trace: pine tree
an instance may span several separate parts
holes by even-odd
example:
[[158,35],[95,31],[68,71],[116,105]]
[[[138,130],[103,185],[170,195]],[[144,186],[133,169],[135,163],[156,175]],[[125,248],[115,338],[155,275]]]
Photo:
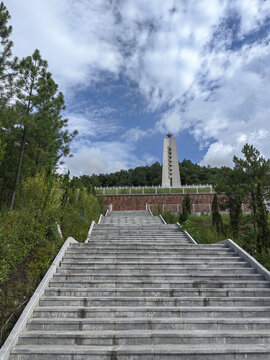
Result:
[[[3,2],[1,2],[0,5],[0,118],[3,118],[3,110],[12,95],[12,83],[15,73],[17,58],[12,56],[12,48],[13,44],[10,37],[12,31],[12,27],[8,23],[10,16],[8,11]],[[0,165],[4,155],[6,144],[3,139],[2,135],[3,125],[2,121],[0,121]]]
[[235,195],[230,197],[228,202],[229,206],[230,226],[232,230],[234,237],[237,238],[239,233],[240,223],[240,222],[242,215],[243,191],[239,188]]
[[261,181],[257,179],[256,198],[256,202],[257,210],[256,214],[257,236],[257,249],[260,254],[262,253],[262,250],[267,250],[270,246],[270,232],[268,220],[268,213],[264,200],[264,195],[262,183]]
[[191,213],[191,210],[192,206],[189,194],[187,194],[184,198],[182,204],[182,212],[181,212],[179,217],[179,221],[182,222],[186,221],[189,217]]
[[220,172],[215,181],[214,187],[217,193],[225,194],[223,207],[229,210],[230,220],[230,227],[233,233],[234,237],[238,237],[238,235],[242,213],[242,205],[245,193],[245,188],[242,184],[242,172],[237,168],[232,169],[224,167],[220,169]]
[[214,197],[212,203],[212,225],[215,226],[216,229],[219,234],[223,231],[223,225],[222,218],[219,212],[219,206],[217,194],[215,192]]
[[12,56],[12,49],[13,43],[10,38],[12,31],[12,27],[7,23],[10,19],[10,15],[8,11],[3,2],[1,2],[0,5],[0,110],[6,105],[13,93],[13,80],[15,73],[17,61],[17,58]]
[[60,113],[64,108],[64,99],[62,94],[58,92],[58,86],[53,80],[51,75],[47,70],[48,63],[41,58],[39,51],[36,49],[32,56],[27,57],[22,60],[19,65],[19,70],[16,83],[15,82],[17,99],[16,106],[16,110],[18,114],[18,124],[20,131],[19,161],[18,163],[10,207],[11,211],[13,208],[16,194],[22,168],[24,154],[27,146],[35,156],[36,167],[39,167],[40,158],[40,154],[45,145],[52,149],[46,149],[49,153],[47,159],[46,166],[54,161],[53,166],[57,160],[57,153],[63,148],[68,151],[69,147],[65,147],[71,139],[67,130],[63,131],[60,135],[61,128],[66,125],[66,120],[62,120]]
[[270,179],[269,175],[270,171],[270,160],[266,160],[261,156],[259,151],[252,145],[245,144],[242,149],[242,152],[244,156],[244,160],[235,156],[234,156],[233,160],[235,165],[234,169],[239,171],[239,182],[247,195],[250,197],[250,205],[252,209],[253,213],[253,223],[255,229],[256,227],[256,217],[257,205],[256,196],[257,182],[259,178],[263,186],[270,186]]

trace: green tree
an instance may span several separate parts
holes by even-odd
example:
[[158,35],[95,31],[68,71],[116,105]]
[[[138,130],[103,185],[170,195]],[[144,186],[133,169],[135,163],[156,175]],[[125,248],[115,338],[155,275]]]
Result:
[[[12,56],[12,48],[13,44],[10,37],[12,31],[12,27],[8,23],[10,19],[9,12],[2,1],[0,4],[0,120],[3,116],[3,109],[12,95],[12,88],[13,80],[15,73],[17,58]],[[2,131],[0,132],[0,165],[3,158],[6,145],[1,135]],[[0,121],[0,129],[2,130],[2,121]]]
[[228,201],[230,220],[230,226],[232,230],[234,237],[238,237],[239,232],[240,222],[242,215],[243,192],[239,187],[236,192],[233,195],[232,192],[229,196]]
[[270,234],[268,218],[268,212],[265,203],[264,199],[264,195],[262,183],[260,180],[257,180],[256,197],[256,205],[257,209],[256,214],[257,236],[257,249],[260,254],[262,253],[262,250],[267,250],[270,246]]
[[250,203],[253,213],[253,217],[254,229],[256,226],[256,216],[257,206],[256,195],[256,191],[258,184],[258,179],[264,188],[270,185],[270,159],[266,160],[261,156],[259,151],[252,145],[245,144],[242,149],[242,152],[244,156],[244,160],[235,156],[234,156],[233,160],[235,165],[234,167],[239,173],[239,180],[245,192],[250,198]]
[[12,85],[16,67],[17,62],[17,58],[12,56],[12,49],[13,43],[10,38],[12,31],[12,27],[8,23],[10,19],[10,15],[6,7],[2,1],[0,4],[0,109],[2,109],[6,104],[12,95],[13,91],[13,87]]
[[223,225],[222,218],[219,212],[219,208],[218,197],[216,193],[215,192],[214,197],[212,203],[212,225],[215,226],[216,229],[219,234],[223,231]]
[[[33,139],[30,134],[39,126],[39,130],[44,129],[46,123],[47,127],[50,128],[48,120],[59,118],[60,112],[64,107],[63,95],[57,92],[58,88],[57,84],[53,80],[51,75],[47,70],[47,61],[43,60],[38,50],[35,50],[32,56],[28,56],[19,63],[17,79],[15,84],[17,100],[16,105],[16,110],[18,114],[18,125],[21,130],[19,152],[19,159],[16,173],[14,186],[10,206],[11,211],[13,208],[16,194],[20,177],[25,149],[26,143],[29,137]],[[45,133],[46,140],[50,144],[49,138]]]
[[14,178],[16,171],[16,166],[18,161],[19,153],[19,141],[21,134],[21,130],[19,126],[16,126],[18,117],[18,114],[14,107],[10,106],[5,106],[1,111],[1,119],[2,125],[0,128],[0,136],[1,142],[5,145],[5,149],[2,153],[2,158],[0,162],[0,202],[3,207],[8,204],[10,204],[11,192],[12,186],[14,182]]
[[243,185],[241,183],[241,171],[235,168],[231,169],[226,167],[222,167],[219,173],[214,182],[214,187],[216,192],[224,195],[222,207],[229,210],[230,220],[230,227],[232,230],[234,237],[238,236],[240,221],[242,214],[242,205],[245,193]]
[[189,194],[187,194],[184,198],[182,204],[182,212],[180,213],[179,220],[181,222],[183,222],[187,220],[191,213],[192,206]]

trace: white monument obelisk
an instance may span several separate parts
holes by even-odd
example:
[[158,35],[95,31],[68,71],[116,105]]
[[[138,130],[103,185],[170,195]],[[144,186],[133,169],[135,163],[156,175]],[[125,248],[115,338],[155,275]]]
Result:
[[173,188],[181,187],[180,173],[179,169],[179,165],[177,151],[176,140],[172,135],[171,133],[168,133],[166,138],[164,138],[163,149],[163,156],[162,179],[162,187],[175,187]]

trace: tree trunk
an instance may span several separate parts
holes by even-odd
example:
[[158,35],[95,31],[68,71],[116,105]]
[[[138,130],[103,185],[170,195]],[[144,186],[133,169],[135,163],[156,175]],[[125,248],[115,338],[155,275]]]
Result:
[[254,191],[251,191],[252,204],[253,218],[253,225],[256,230],[256,213],[257,209],[256,200],[256,195]]
[[36,157],[36,165],[35,163],[36,166],[35,171],[35,175],[37,175],[39,165],[40,161],[40,152],[39,149]]
[[12,211],[14,206],[14,203],[16,195],[18,185],[21,171],[23,155],[24,154],[24,150],[26,139],[26,125],[24,128],[22,140],[21,145],[19,162],[17,171],[15,183],[14,188],[10,205],[10,211]]

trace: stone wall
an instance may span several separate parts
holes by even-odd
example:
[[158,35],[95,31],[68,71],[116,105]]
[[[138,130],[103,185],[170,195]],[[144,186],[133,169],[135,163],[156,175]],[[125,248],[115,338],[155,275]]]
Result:
[[[152,211],[158,209],[163,212],[169,210],[173,212],[178,212],[182,210],[182,202],[186,194],[146,194],[144,195],[140,194],[138,195],[104,195],[104,206],[105,210],[109,209],[111,203],[112,205],[112,209],[116,211],[131,210],[145,210],[147,205]],[[192,212],[195,213],[202,213],[200,212],[211,213],[211,206],[214,194],[190,194],[190,197],[192,205]],[[243,204],[243,212],[249,212],[247,204]],[[221,201],[222,196],[219,196]]]

